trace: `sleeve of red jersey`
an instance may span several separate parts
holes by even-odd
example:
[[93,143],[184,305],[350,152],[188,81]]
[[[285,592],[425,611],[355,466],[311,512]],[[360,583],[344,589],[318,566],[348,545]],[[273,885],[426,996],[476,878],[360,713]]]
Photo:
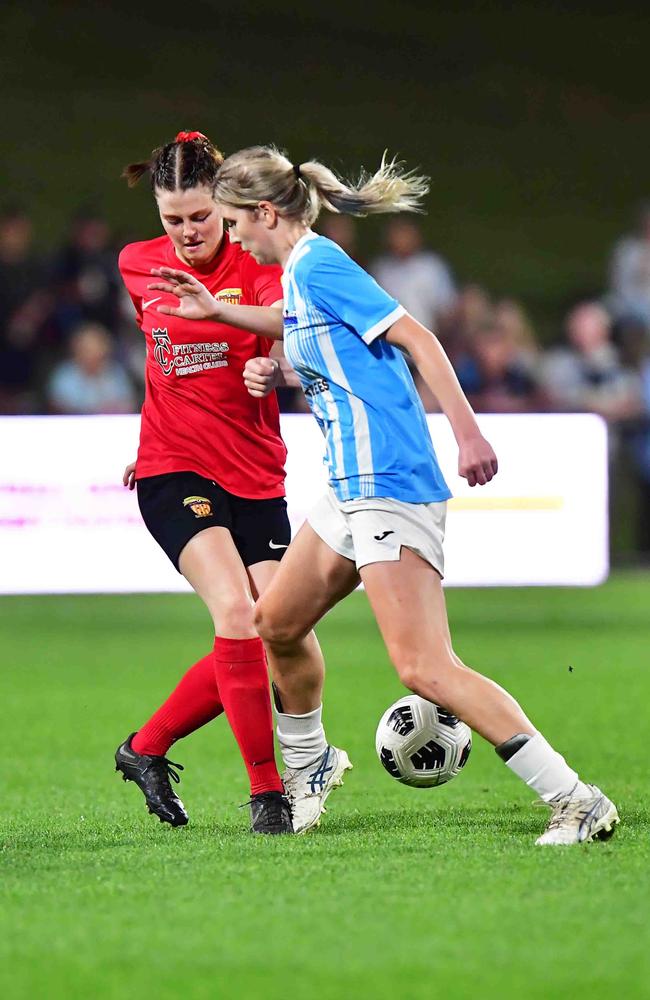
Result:
[[123,282],[136,310],[136,320],[139,326],[142,321],[142,299],[140,295],[137,295],[132,291],[134,270],[132,262],[133,253],[131,245],[127,245],[120,253],[118,259],[118,265]]
[[282,269],[275,265],[259,265],[249,256],[243,274],[242,305],[269,306],[283,299],[283,291],[281,283]]

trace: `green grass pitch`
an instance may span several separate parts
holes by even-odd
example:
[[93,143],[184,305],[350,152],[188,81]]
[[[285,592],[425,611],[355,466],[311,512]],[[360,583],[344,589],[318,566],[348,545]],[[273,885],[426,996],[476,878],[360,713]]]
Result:
[[170,755],[186,766],[180,791],[192,817],[188,828],[173,831],[147,815],[139,792],[113,772],[112,755],[118,742],[144,720],[184,670],[210,647],[210,624],[199,600],[189,596],[8,598],[0,602],[1,693],[4,744],[0,844],[0,995],[5,998],[191,998],[456,998],[649,997],[650,975],[648,928],[648,734],[650,730],[650,576],[619,574],[598,590],[451,591],[448,600],[456,647],[462,657],[508,687],[559,750],[617,801],[623,822],[613,841],[573,849],[541,850],[532,846],[547,814],[532,807],[532,797],[478,737],[466,771],[447,787],[426,791],[403,788],[383,772],[374,755],[374,729],[381,712],[401,693],[362,594],[356,594],[327,617],[318,631],[328,659],[326,721],[331,740],[347,748],[356,767],[333,797],[321,828],[305,838],[256,839],[247,833],[246,782],[233,740],[222,718],[175,747]]

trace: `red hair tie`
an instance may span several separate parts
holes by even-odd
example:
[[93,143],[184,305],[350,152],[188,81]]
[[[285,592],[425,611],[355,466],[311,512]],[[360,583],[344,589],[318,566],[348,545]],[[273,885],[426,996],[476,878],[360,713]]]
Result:
[[198,139],[202,139],[207,141],[207,137],[202,133],[198,131],[180,131],[176,136],[174,141],[179,143],[184,142],[189,142]]

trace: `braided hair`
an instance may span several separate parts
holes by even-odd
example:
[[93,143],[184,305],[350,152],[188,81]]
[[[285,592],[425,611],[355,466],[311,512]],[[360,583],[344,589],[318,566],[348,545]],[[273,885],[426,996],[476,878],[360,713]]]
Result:
[[219,169],[224,160],[224,156],[210,141],[204,134],[196,131],[180,131],[174,140],[153,150],[148,160],[129,164],[123,170],[121,176],[126,179],[129,187],[134,187],[144,175],[149,174],[153,190],[187,190],[203,184],[214,190]]

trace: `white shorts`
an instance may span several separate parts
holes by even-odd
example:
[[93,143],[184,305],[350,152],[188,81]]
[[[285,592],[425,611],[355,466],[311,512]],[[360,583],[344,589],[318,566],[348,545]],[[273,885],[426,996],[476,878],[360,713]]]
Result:
[[382,497],[364,498],[347,501],[338,501],[333,491],[329,489],[310,512],[307,519],[313,529],[333,551],[356,563],[357,569],[372,563],[388,561],[399,561],[402,547],[410,548],[433,567],[442,577],[444,573],[443,546],[447,501],[415,504]]

